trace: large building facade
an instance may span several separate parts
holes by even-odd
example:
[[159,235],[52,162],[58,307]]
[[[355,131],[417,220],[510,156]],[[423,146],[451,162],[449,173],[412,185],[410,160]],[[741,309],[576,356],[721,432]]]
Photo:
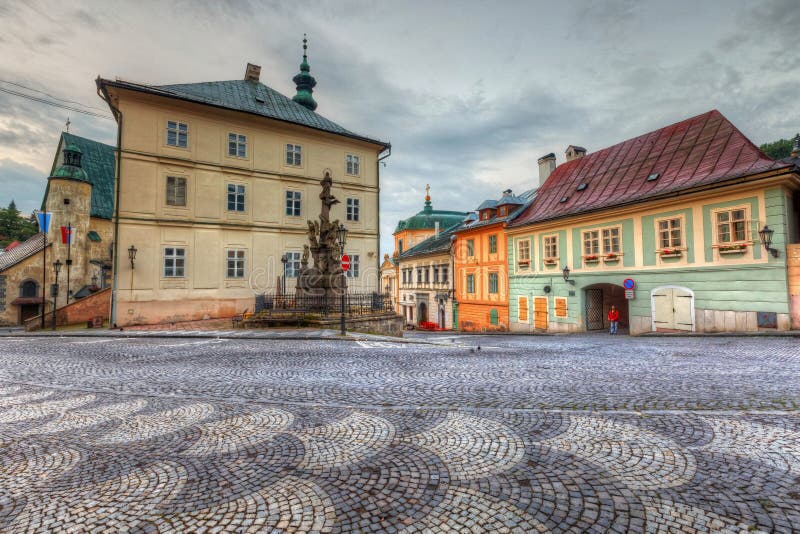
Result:
[[608,328],[607,313],[612,304],[621,310],[621,325],[632,333],[785,330],[791,328],[793,288],[787,270],[787,255],[800,240],[798,215],[800,178],[795,162],[775,161],[764,155],[716,110],[586,155],[580,155],[558,166],[539,190],[536,200],[507,227],[509,263],[509,315],[511,331],[542,331],[573,332]]
[[378,291],[379,239],[378,201],[379,187],[378,162],[388,143],[355,134],[316,113],[311,92],[314,83],[305,56],[296,80],[299,92],[292,100],[259,82],[260,68],[249,64],[244,80],[160,86],[97,78],[98,88],[115,115],[119,126],[118,190],[115,226],[117,267],[111,320],[118,325],[167,322],[229,316],[252,308],[254,293],[275,290],[278,278],[286,274],[287,292],[292,292],[300,266],[304,245],[308,243],[308,220],[315,220],[320,212],[320,181],[327,172],[333,179],[332,192],[340,202],[330,214],[348,228],[347,251],[352,263],[348,283],[352,291]]

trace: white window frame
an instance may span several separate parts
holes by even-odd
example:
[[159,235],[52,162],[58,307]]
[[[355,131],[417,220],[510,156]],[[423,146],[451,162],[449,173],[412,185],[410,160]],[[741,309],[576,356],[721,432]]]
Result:
[[285,255],[287,259],[286,268],[286,278],[298,278],[300,271],[302,267],[301,260],[301,253],[294,251],[286,251]]
[[582,233],[582,247],[584,256],[600,255],[601,243],[601,229],[597,228],[598,229],[584,230]]
[[285,148],[285,156],[284,161],[286,165],[297,167],[302,167],[302,145],[290,143],[286,143]]
[[360,274],[360,254],[348,254],[350,261],[350,267],[346,273],[347,278],[359,278]]
[[295,190],[287,190],[285,194],[285,212],[286,216],[294,217],[298,217],[302,216],[302,192]]
[[[188,181],[186,177],[169,175],[170,176],[166,176],[165,187],[165,202],[167,206],[174,207],[186,207],[187,205]],[[178,197],[177,191],[182,187],[183,203],[177,203]],[[172,203],[170,196],[170,188],[171,190],[170,181],[173,180],[172,189]],[[182,184],[180,187],[178,183]]]
[[[227,212],[242,213],[246,212],[246,187],[244,184],[228,183],[226,189],[227,193],[226,198]],[[232,202],[233,198],[233,208],[231,208]]]
[[[602,250],[604,255],[612,254],[619,255],[622,253],[622,228],[618,225],[601,228],[601,232]],[[613,241],[614,237],[612,232],[616,231],[616,240],[617,238],[616,249],[613,245]]]
[[[163,251],[162,274],[163,278],[185,278],[186,270],[186,262],[187,256],[185,247],[179,247],[163,247]],[[179,261],[183,264],[179,266]],[[171,274],[167,271],[171,271]]]
[[345,163],[346,163],[345,167],[346,169],[345,171],[347,175],[356,176],[360,176],[360,156],[353,154],[346,154]]
[[[179,148],[188,148],[188,124],[183,122],[171,120],[167,120],[166,131],[166,145]],[[171,135],[174,136],[174,141],[170,142]]]
[[348,197],[346,200],[346,221],[359,222],[360,218],[360,199],[353,197]]
[[472,238],[466,240],[466,244],[467,256],[468,258],[472,258],[475,256],[475,252],[474,248],[475,240]]
[[[517,264],[520,269],[530,269],[532,263],[531,254],[531,241],[530,237],[525,239],[521,239],[517,241]],[[521,246],[526,244],[526,247]],[[523,251],[525,247],[527,250]]]
[[246,159],[247,157],[247,136],[243,134],[238,134],[234,132],[228,132],[228,150],[227,152],[229,157],[236,157]]
[[558,247],[559,249],[558,237],[557,233],[552,235],[547,235],[543,237],[544,259],[547,260],[555,260],[559,258],[559,254]]
[[226,278],[231,279],[241,279],[245,278],[246,266],[246,249],[227,249],[226,254]]

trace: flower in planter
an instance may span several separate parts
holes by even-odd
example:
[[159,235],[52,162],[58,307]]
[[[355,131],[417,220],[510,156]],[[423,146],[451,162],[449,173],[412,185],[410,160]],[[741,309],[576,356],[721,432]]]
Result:
[[739,243],[737,244],[725,245],[720,247],[720,251],[741,251],[746,250],[748,244],[744,243]]
[[609,253],[606,255],[606,259],[612,260],[614,259],[618,259],[618,258],[617,254],[612,252],[613,253]]
[[587,261],[594,261],[598,260],[598,256],[596,255],[588,255],[583,258]]

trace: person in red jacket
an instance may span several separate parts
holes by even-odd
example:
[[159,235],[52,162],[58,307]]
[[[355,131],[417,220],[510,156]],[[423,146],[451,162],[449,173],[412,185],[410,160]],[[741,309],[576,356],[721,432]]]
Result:
[[610,323],[610,334],[616,334],[617,332],[619,317],[619,312],[613,304],[608,313],[608,319]]

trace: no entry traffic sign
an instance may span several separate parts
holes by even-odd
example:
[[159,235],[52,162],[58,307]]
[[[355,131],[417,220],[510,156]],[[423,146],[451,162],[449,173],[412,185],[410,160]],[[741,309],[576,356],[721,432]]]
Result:
[[350,259],[348,255],[343,255],[341,259],[341,266],[342,270],[346,272],[349,270],[350,266]]

